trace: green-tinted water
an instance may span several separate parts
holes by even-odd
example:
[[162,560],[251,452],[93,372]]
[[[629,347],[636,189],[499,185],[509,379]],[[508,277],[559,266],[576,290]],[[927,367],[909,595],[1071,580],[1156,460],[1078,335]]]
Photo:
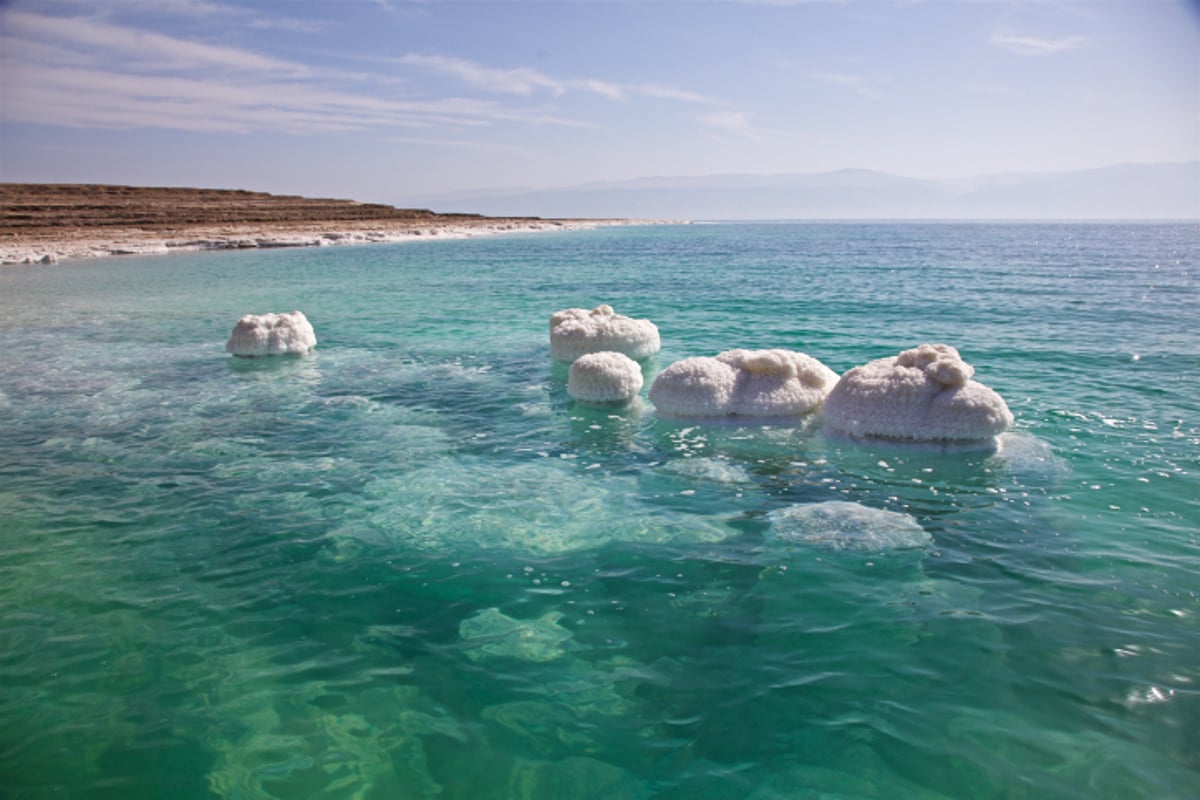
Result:
[[[801,225],[662,227],[388,246],[134,258],[5,269],[0,279],[0,794],[13,797],[670,798],[1188,798],[1200,788],[1200,477],[1200,348],[1196,225]],[[708,426],[660,421],[646,399],[618,412],[583,408],[566,396],[566,368],[548,361],[547,321],[553,310],[602,303],[658,323],[665,347],[645,367],[647,382],[674,359],[744,346],[803,349],[838,371],[930,340],[953,343],[1018,417],[998,453],[950,453],[850,442],[825,435],[818,420],[795,426]],[[806,512],[832,500],[905,517],[916,547],[844,549],[807,542]],[[320,340],[314,356],[245,362],[228,358],[222,345],[241,314],[298,309],[308,314]]]

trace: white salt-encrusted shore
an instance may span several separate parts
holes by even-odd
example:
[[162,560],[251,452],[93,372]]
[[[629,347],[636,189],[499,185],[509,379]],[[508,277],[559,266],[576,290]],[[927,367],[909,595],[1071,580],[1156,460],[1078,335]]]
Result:
[[41,235],[32,240],[0,240],[0,265],[54,263],[61,260],[127,255],[148,255],[193,251],[372,244],[441,239],[453,239],[537,232],[583,230],[607,226],[665,224],[655,220],[480,220],[468,224],[398,225],[378,225],[332,229],[320,226],[274,228],[266,226],[223,226],[219,228],[188,230],[185,235],[169,236],[147,231],[99,229],[82,233],[74,231],[58,240],[52,235]]

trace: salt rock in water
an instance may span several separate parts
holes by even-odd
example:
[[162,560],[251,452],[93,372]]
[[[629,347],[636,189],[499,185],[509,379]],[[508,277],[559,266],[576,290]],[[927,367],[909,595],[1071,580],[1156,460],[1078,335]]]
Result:
[[285,354],[302,354],[310,352],[316,345],[314,329],[301,311],[279,314],[245,315],[238,321],[226,345],[226,351],[238,357],[254,357]]
[[565,655],[573,634],[557,623],[564,615],[559,612],[550,612],[533,620],[521,620],[505,615],[493,606],[461,622],[458,635],[464,640],[468,657],[475,661],[499,657],[508,657],[534,662],[545,662],[557,659]]
[[584,354],[608,351],[617,352],[636,360],[644,359],[657,352],[661,346],[658,329],[651,321],[617,314],[609,305],[600,305],[590,311],[580,308],[564,309],[553,314],[550,321],[550,333],[551,355],[554,360],[571,363]]
[[600,404],[612,404],[626,402],[637,396],[644,383],[641,369],[635,361],[622,353],[606,351],[582,355],[570,365],[567,389],[570,396],[579,401]]
[[924,548],[931,544],[932,538],[915,519],[906,514],[869,507],[847,501],[826,501],[817,503],[795,505],[769,512],[767,518],[772,524],[777,537],[782,540],[817,545],[831,550],[867,552]]
[[993,390],[973,380],[974,369],[962,359],[957,350],[946,344],[924,344],[893,357],[881,359],[851,369],[840,378],[826,399],[824,407],[824,422],[831,430],[852,436],[923,442],[971,442],[991,440],[1012,426],[1013,416],[1003,399]]
[[838,378],[834,372],[818,360],[804,353],[781,349],[759,350],[734,349],[712,357],[691,357],[672,364],[656,377],[648,397],[661,414],[683,418],[709,418],[732,417],[772,418],[801,416],[817,410]]

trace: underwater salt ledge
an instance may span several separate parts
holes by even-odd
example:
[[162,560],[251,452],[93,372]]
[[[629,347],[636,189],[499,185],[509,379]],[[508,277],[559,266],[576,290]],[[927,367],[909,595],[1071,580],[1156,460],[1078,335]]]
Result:
[[775,536],[782,541],[807,544],[834,551],[850,551],[866,553],[923,549],[932,544],[932,537],[913,517],[902,513],[873,508],[849,501],[834,500],[785,507],[768,513],[767,518],[771,523]]
[[573,633],[558,624],[564,615],[560,612],[549,612],[535,619],[521,620],[506,615],[492,606],[461,622],[458,630],[468,657],[476,661],[498,658],[512,658],[533,662],[553,661],[566,655],[572,644]]
[[704,544],[724,540],[735,533],[724,521],[699,514],[680,515],[643,502],[636,478],[626,475],[602,475],[586,471],[572,460],[541,458],[501,467],[490,458],[447,458],[406,472],[396,477],[376,479],[363,491],[368,505],[368,517],[343,527],[332,535],[338,540],[374,540],[386,546],[401,542],[420,549],[455,552],[498,550],[543,555],[563,554],[615,542]]

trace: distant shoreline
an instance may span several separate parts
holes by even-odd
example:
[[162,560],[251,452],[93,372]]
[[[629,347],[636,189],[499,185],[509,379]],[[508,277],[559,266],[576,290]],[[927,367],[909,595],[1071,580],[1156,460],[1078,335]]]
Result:
[[428,238],[458,238],[515,233],[585,229],[608,225],[651,224],[655,221],[623,219],[550,219],[534,217],[487,217],[475,214],[441,214],[422,209],[402,209],[347,200],[314,199],[237,190],[116,186],[91,184],[28,184],[0,183],[0,264],[55,263],[59,260],[209,250],[323,246],[410,241]]

